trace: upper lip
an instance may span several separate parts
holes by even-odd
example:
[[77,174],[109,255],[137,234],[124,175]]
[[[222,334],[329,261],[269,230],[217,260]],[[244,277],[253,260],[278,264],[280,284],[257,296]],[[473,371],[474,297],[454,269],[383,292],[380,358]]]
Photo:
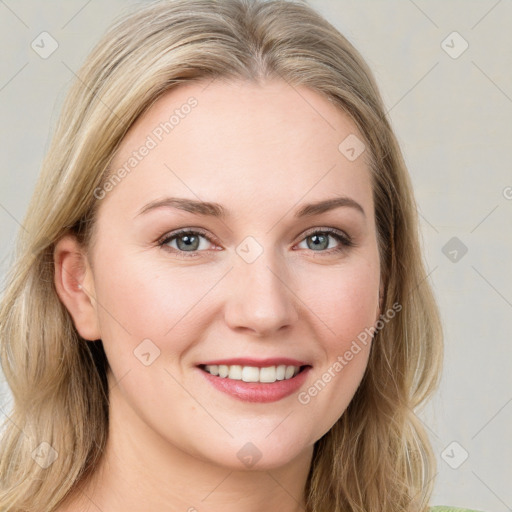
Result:
[[198,366],[213,365],[223,365],[230,366],[235,365],[257,367],[266,367],[283,365],[300,367],[303,366],[309,366],[309,363],[291,358],[281,357],[261,359],[256,359],[244,357],[245,358],[218,359],[200,363]]

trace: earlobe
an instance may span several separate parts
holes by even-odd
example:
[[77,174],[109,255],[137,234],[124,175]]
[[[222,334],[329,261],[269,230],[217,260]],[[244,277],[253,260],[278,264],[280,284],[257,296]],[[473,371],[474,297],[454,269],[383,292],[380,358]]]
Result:
[[54,252],[54,261],[55,271],[54,280],[58,296],[72,317],[75,327],[82,338],[93,341],[101,338],[97,314],[93,275],[85,252],[74,236],[66,235],[57,242]]

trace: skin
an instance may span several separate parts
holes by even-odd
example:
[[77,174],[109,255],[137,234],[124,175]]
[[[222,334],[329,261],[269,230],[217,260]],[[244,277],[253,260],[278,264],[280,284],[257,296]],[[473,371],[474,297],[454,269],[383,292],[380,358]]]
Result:
[[[196,366],[201,361],[237,357],[289,357],[309,362],[312,367],[300,391],[308,390],[349,347],[361,331],[375,324],[379,316],[380,271],[370,173],[365,154],[350,162],[337,147],[351,133],[363,139],[352,121],[324,97],[304,87],[293,87],[279,80],[259,84],[219,81],[183,85],[163,95],[129,130],[111,167],[118,170],[157,127],[193,95],[199,103],[100,203],[93,245],[86,252],[70,235],[60,239],[55,252],[55,285],[81,336],[89,340],[102,339],[111,368],[108,374],[110,393],[110,427],[108,444],[99,469],[61,510],[148,511],[297,511],[304,508],[303,494],[315,442],[330,429],[351,401],[367,366],[370,344],[366,346],[307,404],[300,403],[296,393],[273,403],[248,403],[215,390]],[[137,215],[146,204],[168,196],[219,202],[233,214],[223,219],[162,207]],[[179,258],[177,240],[161,247],[156,240],[180,228],[203,228],[212,241],[202,238],[194,258]],[[340,196],[350,197],[363,207],[365,214],[347,205],[309,218],[295,219],[292,214],[303,204]],[[334,238],[316,251],[310,239],[329,226],[349,235],[354,245],[348,248]],[[161,354],[147,367],[133,353],[143,339],[151,339]],[[248,235],[254,238],[264,252],[249,264],[235,250]],[[248,441],[258,448],[262,458],[250,468],[236,456]]]

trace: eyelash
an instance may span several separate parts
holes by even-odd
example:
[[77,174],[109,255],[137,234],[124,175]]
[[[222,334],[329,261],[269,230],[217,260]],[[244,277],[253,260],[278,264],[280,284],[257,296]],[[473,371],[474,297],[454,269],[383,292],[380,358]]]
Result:
[[[165,250],[169,251],[184,259],[200,257],[200,253],[206,251],[183,251],[165,246],[173,240],[183,235],[200,235],[206,239],[212,244],[216,243],[205,231],[199,228],[193,229],[183,229],[165,235],[157,241],[157,245]],[[349,237],[339,230],[332,228],[322,228],[307,232],[301,240],[300,243],[307,238],[317,234],[328,234],[337,240],[340,244],[339,246],[333,249],[318,251],[318,252],[331,255],[340,253],[355,245]]]

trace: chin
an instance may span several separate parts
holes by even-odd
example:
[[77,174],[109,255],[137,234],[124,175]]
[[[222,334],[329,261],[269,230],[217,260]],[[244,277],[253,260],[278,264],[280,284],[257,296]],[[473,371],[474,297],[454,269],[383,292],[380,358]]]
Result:
[[217,447],[219,450],[212,454],[210,445],[209,453],[202,453],[211,462],[230,470],[263,471],[277,469],[288,465],[300,458],[312,456],[314,443],[306,443],[301,439],[291,436],[285,432],[283,436],[277,436],[271,440],[272,434],[267,438],[260,434],[253,437],[249,434],[232,439],[226,444],[218,443]]

